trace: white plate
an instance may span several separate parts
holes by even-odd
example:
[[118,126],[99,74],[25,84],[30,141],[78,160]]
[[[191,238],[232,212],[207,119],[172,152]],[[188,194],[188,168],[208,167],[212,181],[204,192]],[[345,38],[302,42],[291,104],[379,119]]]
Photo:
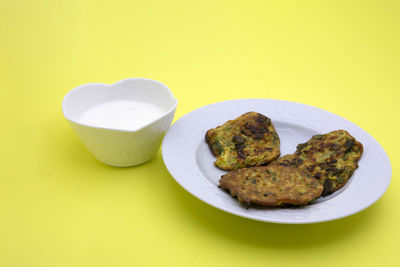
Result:
[[[345,217],[361,211],[376,202],[384,193],[389,185],[391,176],[391,166],[388,157],[383,149],[373,137],[356,125],[336,115],[312,106],[287,101],[263,99],[245,99],[220,102],[202,107],[187,114],[174,123],[165,136],[162,145],[162,156],[168,170],[177,182],[185,189],[199,199],[221,210],[240,216],[256,220],[269,222],[298,224],[322,222]],[[205,141],[205,134],[207,130],[215,127],[248,111],[255,111],[270,117],[279,135],[281,142],[281,155],[295,152],[297,144],[305,142],[315,134],[321,134],[340,129],[345,129],[364,145],[364,152],[359,162],[359,166],[344,188],[327,197],[318,199],[314,204],[300,207],[272,208],[246,208],[224,191],[217,187],[219,179],[225,172],[212,165],[215,159]]]

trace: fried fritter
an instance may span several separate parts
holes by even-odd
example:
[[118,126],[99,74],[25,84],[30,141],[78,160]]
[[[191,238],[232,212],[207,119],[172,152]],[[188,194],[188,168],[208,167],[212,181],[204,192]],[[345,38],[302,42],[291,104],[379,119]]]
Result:
[[322,135],[314,135],[310,140],[305,143],[298,145],[295,154],[286,155],[278,159],[270,164],[278,164],[286,166],[294,166],[309,173],[313,177],[317,178],[324,187],[322,196],[326,196],[336,191],[345,185],[353,173],[358,167],[358,163],[363,151],[363,145],[359,142],[345,130],[338,130]]
[[233,120],[228,121],[222,125],[207,131],[206,136],[206,140],[212,152],[218,159],[213,163],[219,168],[223,170],[231,170],[245,167],[265,165],[280,156],[280,140],[274,127],[269,118],[256,112],[248,112]]
[[291,166],[285,166],[277,164],[245,168],[232,171],[222,176],[219,182],[219,187],[226,190],[230,191],[231,195],[238,198],[239,202],[243,203],[248,207],[252,203],[267,206],[300,205],[304,205],[308,204],[321,195],[323,188],[319,181],[303,171]]

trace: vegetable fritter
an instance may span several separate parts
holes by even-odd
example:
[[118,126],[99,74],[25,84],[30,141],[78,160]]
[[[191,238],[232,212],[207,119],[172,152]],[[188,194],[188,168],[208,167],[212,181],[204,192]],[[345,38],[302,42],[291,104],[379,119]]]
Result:
[[322,196],[326,196],[336,191],[345,185],[353,173],[358,167],[358,163],[363,151],[363,145],[359,142],[345,130],[338,130],[322,135],[314,135],[308,142],[297,145],[297,149],[294,154],[286,155],[278,159],[270,164],[277,164],[285,166],[294,166],[309,173],[313,177],[317,178],[324,187]]
[[280,140],[274,127],[270,119],[263,115],[256,112],[248,112],[233,120],[228,121],[222,125],[207,131],[206,136],[206,140],[212,152],[218,158],[214,163],[217,167],[223,170],[232,170],[247,167],[265,165],[280,156]]
[[305,205],[310,203],[321,195],[323,188],[319,181],[303,171],[291,166],[285,166],[278,164],[274,164],[266,166],[260,166],[240,169],[232,171],[222,176],[219,182],[219,187],[229,191],[233,197],[237,197],[239,201],[249,207],[251,203],[266,206],[301,205]]

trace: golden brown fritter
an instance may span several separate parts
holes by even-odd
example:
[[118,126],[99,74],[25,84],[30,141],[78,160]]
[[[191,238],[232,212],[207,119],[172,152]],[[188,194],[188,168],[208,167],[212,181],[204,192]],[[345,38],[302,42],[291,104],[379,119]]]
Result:
[[309,173],[313,177],[317,178],[324,187],[323,196],[326,196],[336,191],[345,185],[353,173],[358,167],[358,163],[363,151],[363,147],[361,143],[357,141],[346,130],[337,130],[326,134],[313,136],[310,140],[297,146],[297,150],[294,154],[286,155],[278,159],[270,164],[278,164],[286,166],[294,166]]
[[233,120],[228,121],[221,126],[208,130],[206,134],[206,140],[212,152],[218,159],[213,163],[219,168],[223,170],[231,170],[246,167],[264,165],[279,157],[280,153],[280,141],[275,129],[269,118],[256,112],[248,112]]
[[291,166],[285,166],[276,164],[265,166],[260,166],[240,169],[232,171],[222,176],[219,182],[219,187],[226,190],[230,191],[231,195],[238,198],[239,202],[243,203],[248,206],[253,203],[265,206],[300,205],[308,204],[321,195],[323,188],[319,181],[303,171]]

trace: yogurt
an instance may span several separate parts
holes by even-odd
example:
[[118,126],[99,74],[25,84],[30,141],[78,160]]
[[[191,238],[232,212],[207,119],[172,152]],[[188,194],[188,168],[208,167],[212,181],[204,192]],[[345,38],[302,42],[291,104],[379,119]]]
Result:
[[133,131],[138,129],[159,118],[167,112],[159,106],[150,102],[139,100],[118,100],[103,103],[91,107],[85,111],[79,116],[78,121],[80,123],[96,127],[108,128]]

